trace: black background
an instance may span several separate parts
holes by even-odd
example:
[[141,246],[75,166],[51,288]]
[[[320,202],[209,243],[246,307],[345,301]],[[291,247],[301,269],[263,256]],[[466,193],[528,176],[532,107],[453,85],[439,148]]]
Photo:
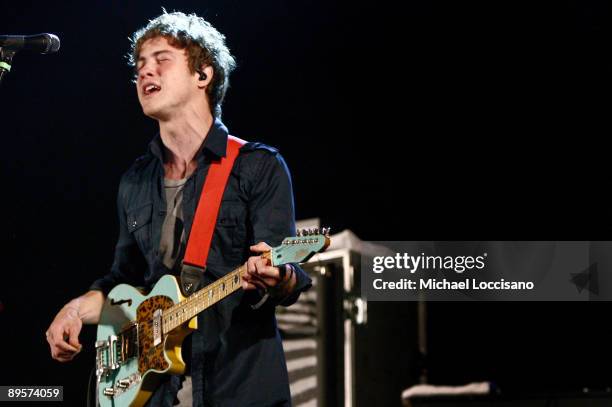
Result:
[[[103,2],[4,2],[0,7],[0,30],[4,34],[56,33],[63,43],[57,55],[17,54],[11,71],[0,86],[2,202],[2,263],[0,328],[5,367],[0,370],[0,384],[65,385],[66,400],[81,405],[92,360],[93,327],[86,327],[81,340],[89,349],[70,365],[51,361],[43,333],[62,304],[83,292],[109,266],[116,237],[115,193],[120,175],[143,152],[157,125],[142,114],[124,57],[129,45],[128,36],[162,11],[160,7],[201,14],[225,34],[238,63],[224,107],[223,119],[235,136],[277,146],[292,169],[298,218],[317,217],[337,231],[350,229],[364,240],[521,240],[610,240],[609,143],[611,107],[610,6],[603,1],[501,2],[411,1],[401,2],[281,1],[177,1],[170,3],[118,0]],[[458,384],[474,380],[493,380],[506,392],[568,392],[609,386],[612,336],[607,326],[611,309],[608,303],[481,303],[473,304],[430,304],[430,379],[437,384]],[[384,350],[385,331],[373,352]]]

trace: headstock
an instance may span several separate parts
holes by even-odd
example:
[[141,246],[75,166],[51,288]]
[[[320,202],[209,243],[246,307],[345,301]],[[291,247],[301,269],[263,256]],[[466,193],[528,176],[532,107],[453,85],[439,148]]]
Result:
[[305,262],[316,253],[324,251],[329,245],[331,241],[329,235],[331,228],[310,228],[298,230],[296,237],[289,237],[284,239],[280,246],[276,247],[271,250],[270,256],[273,266],[277,266],[289,263],[300,263]]

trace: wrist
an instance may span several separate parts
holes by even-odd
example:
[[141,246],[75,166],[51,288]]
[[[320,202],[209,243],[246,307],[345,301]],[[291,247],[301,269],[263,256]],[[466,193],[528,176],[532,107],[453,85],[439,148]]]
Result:
[[290,265],[292,264],[285,264],[284,267],[286,268],[286,272],[284,277],[280,284],[282,285],[286,285],[290,283],[293,279],[294,275],[294,270],[293,266]]
[[295,273],[294,269],[289,263],[283,266],[287,269],[283,279],[281,281],[274,289],[276,296],[286,296],[292,289],[294,285]]
[[80,298],[76,298],[68,303],[63,307],[63,309],[68,316],[73,318],[77,318],[80,319],[80,308],[81,300]]

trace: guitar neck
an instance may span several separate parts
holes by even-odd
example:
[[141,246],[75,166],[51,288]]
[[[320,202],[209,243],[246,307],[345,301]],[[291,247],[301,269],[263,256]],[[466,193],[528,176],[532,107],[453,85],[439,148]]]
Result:
[[185,300],[178,303],[166,310],[163,315],[163,332],[165,335],[182,324],[239,289],[242,288],[242,276],[248,272],[244,264],[228,274],[203,288],[199,290]]
[[[242,287],[242,277],[248,272],[244,264],[228,274],[198,291],[186,299],[165,310],[162,322],[164,335],[168,333]],[[316,253],[323,251],[330,245],[329,228],[324,228],[321,235],[317,229],[299,231],[297,237],[290,237],[283,240],[281,245],[263,253],[261,257],[269,261],[268,265],[275,266],[290,263],[298,263],[306,261]]]

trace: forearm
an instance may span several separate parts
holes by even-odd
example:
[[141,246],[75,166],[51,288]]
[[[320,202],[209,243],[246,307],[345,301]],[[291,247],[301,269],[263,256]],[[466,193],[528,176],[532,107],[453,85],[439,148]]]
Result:
[[100,291],[92,290],[72,300],[65,305],[62,310],[68,313],[75,313],[75,316],[78,316],[84,324],[97,324],[99,321],[101,312],[105,299],[104,294]]

